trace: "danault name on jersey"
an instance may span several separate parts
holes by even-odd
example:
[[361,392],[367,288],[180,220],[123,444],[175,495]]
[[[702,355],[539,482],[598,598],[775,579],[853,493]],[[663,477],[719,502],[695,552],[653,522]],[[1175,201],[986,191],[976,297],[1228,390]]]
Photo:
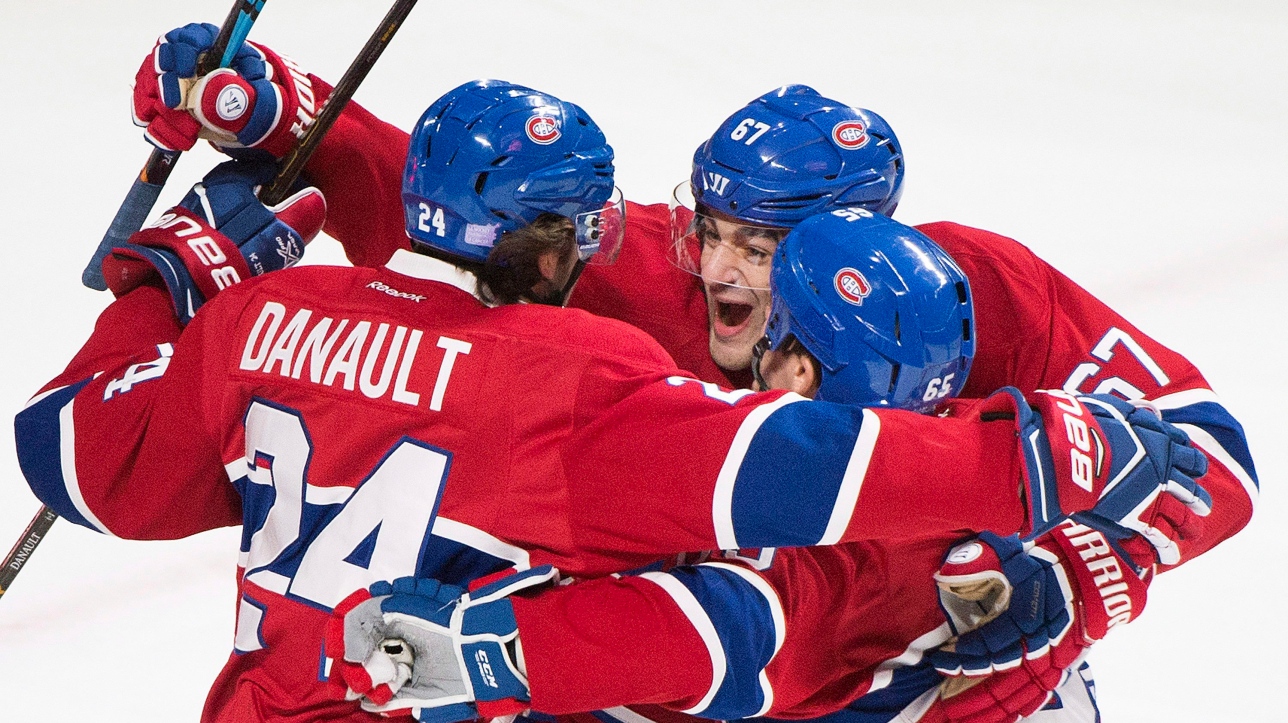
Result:
[[[377,399],[388,395],[393,401],[414,406],[420,405],[421,393],[406,388],[424,332],[418,329],[365,320],[335,319],[327,316],[315,321],[313,310],[301,308],[283,325],[287,308],[278,302],[268,301],[264,305],[246,340],[239,369],[301,379],[307,366],[308,381],[331,387],[337,384],[349,391],[358,390],[368,398]],[[429,405],[431,411],[440,411],[452,369],[458,355],[469,355],[471,343],[441,336],[436,345],[445,350]],[[392,337],[385,351],[392,327]]]

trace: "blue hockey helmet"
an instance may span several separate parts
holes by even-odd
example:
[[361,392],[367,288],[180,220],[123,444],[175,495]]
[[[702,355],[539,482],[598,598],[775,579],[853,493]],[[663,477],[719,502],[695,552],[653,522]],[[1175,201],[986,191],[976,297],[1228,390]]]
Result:
[[709,210],[756,225],[789,228],[818,213],[834,209],[858,206],[879,214],[892,215],[901,197],[905,163],[899,142],[890,126],[878,114],[830,99],[805,85],[788,85],[765,94],[730,116],[694,154],[690,184],[695,201]]
[[445,94],[425,111],[412,133],[403,179],[403,199],[407,233],[414,244],[422,244],[470,261],[484,262],[502,233],[525,226],[547,211],[573,220],[581,260],[609,262],[616,256],[624,230],[624,202],[613,181],[613,152],[598,126],[579,106],[526,87],[494,79],[468,82]]
[[810,217],[788,234],[776,249],[771,275],[772,309],[767,323],[765,343],[775,350],[790,336],[796,338],[821,364],[818,400],[926,411],[963,388],[975,350],[972,300],[967,278],[947,254],[919,231],[856,206]]

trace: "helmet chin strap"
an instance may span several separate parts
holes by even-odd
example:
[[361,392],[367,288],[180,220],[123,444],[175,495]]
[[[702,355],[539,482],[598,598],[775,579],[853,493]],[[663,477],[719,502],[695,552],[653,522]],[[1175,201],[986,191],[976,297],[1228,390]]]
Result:
[[559,289],[540,295],[529,293],[529,299],[534,303],[542,304],[560,307],[566,306],[568,300],[587,263],[579,259],[575,262],[567,282]]

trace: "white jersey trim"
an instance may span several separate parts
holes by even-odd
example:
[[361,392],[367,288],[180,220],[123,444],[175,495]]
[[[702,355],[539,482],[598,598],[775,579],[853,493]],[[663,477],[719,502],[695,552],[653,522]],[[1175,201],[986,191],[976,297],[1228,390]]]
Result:
[[732,516],[732,502],[738,474],[750,444],[758,430],[769,417],[780,408],[792,403],[807,401],[805,397],[789,392],[773,402],[757,407],[744,419],[731,444],[716,481],[713,497],[713,522],[718,549],[737,549],[741,546],[737,542]]
[[463,544],[491,555],[512,562],[519,572],[532,568],[528,551],[505,542],[479,529],[464,523],[439,516],[433,521],[432,534]]
[[112,536],[116,537],[107,527],[90,509],[83,497],[76,469],[74,414],[75,396],[59,410],[60,444],[60,460],[64,486],[70,500],[79,513],[100,532]]
[[1206,431],[1194,425],[1188,424],[1176,424],[1178,428],[1187,433],[1194,445],[1225,466],[1240,482],[1254,508],[1259,500],[1259,490],[1256,484],[1244,468]]
[[[1240,481],[1254,506],[1259,498],[1259,489],[1247,470],[1230,455],[1211,434],[1193,424],[1178,424],[1177,426],[1187,433],[1196,446],[1221,463]],[[1215,403],[1224,409],[1224,405],[1218,395],[1210,389],[1196,388],[1166,395],[1150,401],[1160,410],[1172,410],[1200,403]]]
[[601,712],[623,723],[655,723],[654,721],[624,706],[602,710]]
[[692,715],[698,715],[710,705],[724,680],[727,670],[727,661],[716,629],[697,599],[690,590],[672,576],[664,573],[648,572],[639,576],[656,584],[664,590],[675,602],[688,619],[707,647],[712,669],[712,685],[696,706],[680,712]]
[[473,274],[444,261],[405,249],[398,249],[384,266],[389,270],[409,277],[443,283],[459,289],[477,298],[477,277]]
[[833,545],[839,542],[849,526],[857,503],[857,499],[875,448],[880,430],[880,417],[869,409],[864,409],[859,435],[856,441],[846,468],[827,527],[818,545]]
[[868,692],[872,692],[886,688],[892,683],[894,673],[896,669],[916,665],[922,660],[926,651],[939,646],[948,641],[953,634],[947,622],[913,640],[903,653],[880,663],[873,675],[873,682]]

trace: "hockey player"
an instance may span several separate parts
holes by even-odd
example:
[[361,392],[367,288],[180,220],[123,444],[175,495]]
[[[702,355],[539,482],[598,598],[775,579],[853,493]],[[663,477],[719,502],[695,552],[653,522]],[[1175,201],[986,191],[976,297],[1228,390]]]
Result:
[[[693,564],[616,579],[595,581],[507,601],[488,599],[486,590],[460,599],[427,580],[382,584],[336,609],[333,655],[351,690],[381,710],[412,708],[422,722],[473,716],[459,692],[483,689],[433,646],[487,649],[488,641],[467,631],[477,605],[512,610],[517,638],[505,642],[522,650],[528,677],[564,709],[652,701],[711,718],[836,716],[839,708],[856,720],[1012,720],[1040,708],[1085,650],[1113,626],[1132,621],[1144,606],[1142,567],[1107,543],[1132,535],[1112,503],[1104,500],[1096,509],[1047,533],[1027,552],[1017,540],[989,536],[957,548],[940,570],[946,552],[962,539],[956,533],[898,542],[858,542],[834,547],[730,551]],[[827,213],[801,223],[778,246],[773,267],[773,304],[763,362],[770,383],[794,385],[820,399],[970,417],[997,403],[926,397],[927,380],[965,379],[974,349],[969,285],[960,271],[928,238],[883,216]],[[1081,675],[1070,676],[1057,709],[1034,720],[1094,721],[1095,702]],[[989,675],[964,693],[936,697],[940,677],[922,655],[928,651],[941,673]],[[1056,404],[1150,415],[1106,395],[1078,399],[1061,393]],[[597,716],[632,721],[675,717],[672,711],[636,708],[603,711]],[[1140,435],[1146,445],[1170,445],[1166,424],[1154,418],[1154,432]],[[1005,594],[961,596],[972,585],[1004,582]],[[1111,578],[1115,597],[1112,617],[1097,603],[1108,584],[1101,577]],[[434,690],[449,678],[462,683],[449,699]],[[384,637],[401,641],[394,657],[374,644]],[[1145,568],[1153,565],[1149,545],[1133,546]],[[955,652],[932,650],[957,634]],[[415,663],[397,678],[397,656]],[[985,614],[1002,616],[975,632]],[[937,597],[932,575],[947,588]]]
[[[807,401],[785,393],[733,393],[685,377],[655,341],[628,325],[538,303],[489,306],[478,297],[502,300],[511,292],[538,302],[566,290],[573,267],[608,244],[613,219],[611,148],[582,109],[528,88],[494,81],[464,84],[427,108],[410,143],[403,186],[407,233],[422,254],[400,249],[382,268],[296,268],[264,273],[291,260],[319,221],[317,195],[307,191],[275,215],[252,196],[256,178],[240,166],[219,168],[168,214],[114,253],[105,274],[119,298],[104,311],[83,350],[19,414],[14,424],[22,471],[39,498],[68,520],[111,535],[164,540],[237,523],[243,527],[235,649],[208,698],[203,720],[368,720],[355,704],[329,695],[322,636],[330,611],[354,591],[404,574],[463,582],[495,571],[556,565],[575,577],[597,577],[689,550],[900,539],[962,529],[1029,530],[1051,511],[1035,501],[1046,498],[1065,511],[1091,508],[1106,490],[1106,474],[1085,491],[1066,473],[1039,479],[1034,463],[1062,458],[1068,445],[1055,436],[1032,457],[1017,443],[1015,418],[957,420]],[[1180,458],[1140,467],[1130,486],[1143,502],[1187,463]],[[532,572],[498,590],[502,593],[549,579]]]
[[[568,305],[629,322],[648,333],[697,379],[735,388],[751,386],[750,357],[769,307],[768,261],[778,238],[813,213],[856,208],[888,216],[901,198],[905,165],[902,148],[890,127],[878,115],[831,100],[804,86],[787,86],[761,96],[730,116],[696,152],[690,182],[677,188],[675,207],[630,205],[619,262],[587,268]],[[981,398],[1007,385],[1025,392],[1052,388],[1151,400],[1169,421],[1180,424],[1213,463],[1206,482],[1217,502],[1202,535],[1159,545],[1170,548],[1164,566],[1199,555],[1246,525],[1258,493],[1255,469],[1242,430],[1191,363],[1149,337],[1017,242],[1000,235],[941,221],[918,227],[960,266],[975,288],[977,353],[968,386],[928,389],[923,393]],[[191,116],[179,111],[177,58],[194,58],[203,40],[176,34],[143,63],[136,80],[135,120],[175,147],[189,147],[202,129],[225,147],[243,145],[278,153],[291,144],[291,126],[270,119],[305,117],[329,88],[323,81],[292,66],[268,49],[255,45],[275,72],[250,82],[227,70],[186,96],[193,108],[211,108],[225,88],[236,84],[250,100],[245,115],[228,121],[212,111]],[[351,103],[305,171],[331,201],[327,231],[345,245],[347,255],[356,265],[378,265],[402,244],[397,181],[408,136]],[[166,53],[167,43],[187,48]]]

